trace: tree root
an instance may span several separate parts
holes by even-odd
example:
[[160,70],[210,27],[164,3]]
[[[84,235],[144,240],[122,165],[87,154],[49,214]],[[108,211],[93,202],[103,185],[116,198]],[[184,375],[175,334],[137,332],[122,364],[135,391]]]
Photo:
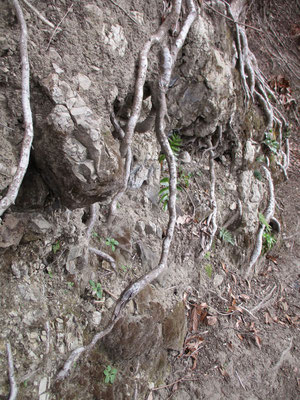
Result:
[[[264,166],[262,166],[266,178],[268,182],[269,192],[269,200],[267,208],[264,215],[265,219],[269,223],[274,214],[275,208],[275,202],[274,187],[272,178],[271,174],[267,168]],[[252,271],[252,269],[261,254],[263,241],[263,234],[265,229],[265,225],[261,224],[257,236],[256,241],[250,260],[249,266],[244,277],[248,279]]]
[[48,20],[32,5],[26,0],[22,0],[23,2],[24,3],[34,12],[43,23],[47,24],[50,28],[55,29],[55,25],[53,24]]
[[207,223],[209,226],[211,222],[211,228],[210,237],[208,241],[203,249],[200,254],[200,258],[202,258],[210,249],[212,245],[217,229],[216,216],[217,218],[217,204],[215,196],[215,186],[216,178],[215,180],[214,160],[214,156],[213,147],[210,139],[209,141],[208,139],[209,153],[210,178],[210,199],[211,205],[213,210],[208,219]]
[[[120,318],[124,309],[130,300],[161,274],[166,267],[168,255],[174,232],[176,220],[176,203],[177,181],[176,161],[165,132],[165,120],[167,113],[166,93],[169,85],[171,74],[173,68],[179,52],[185,40],[190,28],[196,17],[197,13],[193,0],[187,0],[189,11],[188,15],[173,45],[171,45],[169,49],[165,43],[162,48],[160,71],[157,87],[158,91],[157,100],[158,104],[155,123],[155,129],[157,137],[162,149],[165,154],[169,170],[170,180],[169,190],[170,190],[168,206],[169,218],[166,235],[163,241],[160,260],[158,266],[135,282],[129,285],[122,293],[116,302],[115,307],[109,322],[104,330],[96,334],[90,343],[86,346],[74,350],[55,379],[60,380],[64,380],[69,373],[72,365],[83,353],[89,353],[98,341],[109,333],[114,327],[116,323]],[[160,42],[167,32],[166,28],[174,20],[174,16],[179,16],[182,4],[180,0],[174,0],[172,12],[167,24],[162,23],[163,29],[159,29],[157,33],[152,36],[142,51],[140,57],[140,69],[136,84],[135,97],[132,114],[125,130],[123,146],[126,156],[131,155],[131,146],[132,134],[139,114],[140,102],[144,79],[145,70],[144,66],[147,65],[147,55],[153,42]]]
[[258,311],[264,307],[266,307],[271,303],[269,303],[273,293],[275,291],[276,287],[276,285],[274,285],[274,286],[271,290],[261,301],[258,305],[251,309],[252,314],[253,313]]
[[0,218],[6,210],[15,202],[17,196],[28,166],[33,137],[33,128],[32,115],[30,103],[30,73],[27,46],[27,28],[25,19],[21,8],[19,4],[18,0],[11,0],[14,6],[16,11],[17,18],[21,26],[20,48],[22,68],[22,103],[24,119],[25,132],[22,145],[19,164],[16,172],[10,185],[7,193],[5,197],[1,199],[0,204]]
[[15,400],[17,396],[18,390],[18,389],[15,377],[14,366],[13,359],[10,342],[9,341],[6,345],[8,360],[8,369],[10,385],[10,393],[9,400]]

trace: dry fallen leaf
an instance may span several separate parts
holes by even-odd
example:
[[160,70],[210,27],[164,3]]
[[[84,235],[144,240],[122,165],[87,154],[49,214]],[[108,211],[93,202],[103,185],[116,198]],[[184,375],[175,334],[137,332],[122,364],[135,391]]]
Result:
[[268,311],[267,313],[266,311],[265,316],[265,322],[266,324],[270,324],[272,321],[272,319]]
[[245,294],[240,294],[239,297],[240,298],[244,301],[246,301],[250,299],[250,296],[249,296]]
[[212,326],[216,324],[217,322],[217,317],[215,316],[207,316],[206,321],[207,321],[207,325]]
[[237,334],[238,337],[242,342],[244,338],[241,334]]
[[226,381],[227,382],[231,381],[230,380],[230,377],[226,370],[221,366],[219,366],[218,369],[219,371]]
[[254,335],[255,341],[255,342],[259,348],[260,350],[261,348],[261,339],[258,335]]
[[226,274],[227,272],[228,274],[228,270],[226,266],[222,261],[221,263],[222,267]]

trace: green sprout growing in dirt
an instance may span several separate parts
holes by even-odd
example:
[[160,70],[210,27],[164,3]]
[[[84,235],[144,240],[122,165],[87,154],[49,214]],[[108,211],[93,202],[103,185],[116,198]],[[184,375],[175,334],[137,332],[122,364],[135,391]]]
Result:
[[122,271],[126,273],[128,269],[129,268],[131,268],[127,265],[121,265],[121,267],[119,267],[123,270]]
[[205,269],[207,276],[211,279],[213,271],[212,266],[211,264],[207,264],[205,267]]
[[67,282],[68,289],[70,289],[71,290],[74,285],[74,282]]
[[280,146],[278,142],[274,139],[272,137],[272,131],[269,132],[271,133],[267,132],[265,134],[265,138],[263,142],[269,149],[272,152],[276,154]]
[[60,249],[60,242],[58,241],[56,241],[55,244],[52,245],[52,250],[55,255]]
[[220,239],[224,242],[230,243],[230,244],[234,246],[235,245],[235,241],[230,232],[224,228],[221,228],[219,235]]
[[97,297],[97,298],[102,299],[103,295],[103,292],[101,284],[99,282],[97,283],[92,280],[89,280],[89,282],[91,286],[93,293],[95,293]]
[[106,238],[106,240],[105,244],[111,247],[112,251],[114,252],[116,248],[117,245],[118,247],[119,243],[119,242],[113,238]]
[[261,224],[265,227],[265,231],[263,233],[263,240],[264,238],[263,247],[263,252],[264,254],[271,250],[274,246],[276,243],[276,238],[272,235],[271,230],[272,232],[272,227],[271,227],[266,219],[263,214],[259,213],[259,220]]
[[103,373],[104,373],[105,377],[104,381],[107,385],[109,383],[113,384],[115,380],[117,372],[117,369],[112,367],[110,365],[106,367]]

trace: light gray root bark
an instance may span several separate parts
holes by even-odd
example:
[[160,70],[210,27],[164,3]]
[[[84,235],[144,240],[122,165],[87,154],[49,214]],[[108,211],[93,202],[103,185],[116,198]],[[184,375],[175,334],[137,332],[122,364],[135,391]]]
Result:
[[16,383],[14,367],[13,359],[10,342],[9,341],[6,345],[8,361],[8,370],[10,385],[10,393],[9,400],[15,400],[17,396],[18,390],[17,383]]
[[27,45],[27,28],[24,16],[18,0],[11,0],[15,8],[18,20],[21,26],[20,49],[22,69],[22,103],[24,119],[25,132],[22,145],[19,164],[16,172],[10,185],[7,193],[4,198],[1,199],[0,204],[0,218],[6,210],[13,204],[14,204],[24,177],[28,167],[33,137],[33,128],[32,115],[30,103],[30,87],[29,83],[30,79],[30,73],[28,56]]
[[[256,263],[261,253],[262,249],[263,239],[263,234],[266,227],[261,223],[257,236],[256,241],[250,260],[248,268],[245,274],[245,277],[247,280],[252,272],[253,267]],[[271,174],[267,168],[263,165],[263,170],[268,183],[269,191],[269,200],[267,208],[264,215],[265,219],[269,223],[274,214],[275,208],[275,202],[274,187],[272,178]]]
[[[166,235],[163,241],[161,255],[159,263],[157,267],[128,286],[122,293],[116,302],[115,307],[109,322],[104,330],[96,334],[92,340],[87,346],[76,349],[70,355],[63,368],[57,376],[57,380],[64,380],[69,373],[72,365],[84,352],[89,352],[101,338],[109,334],[121,316],[124,309],[130,300],[134,298],[138,293],[160,275],[162,271],[166,268],[169,251],[173,236],[176,220],[176,203],[177,181],[176,161],[165,132],[165,120],[167,113],[166,92],[169,85],[170,78],[178,53],[184,42],[187,34],[197,14],[193,0],[187,0],[187,4],[189,8],[189,13],[182,28],[183,34],[180,33],[170,51],[164,44],[162,53],[161,70],[159,76],[157,102],[158,100],[158,107],[156,115],[155,128],[157,137],[162,149],[165,154],[169,169],[170,191],[168,206],[169,218]],[[177,14],[181,11],[177,9],[179,3],[181,8],[181,2],[174,1],[174,5]],[[127,152],[131,147],[129,142]]]

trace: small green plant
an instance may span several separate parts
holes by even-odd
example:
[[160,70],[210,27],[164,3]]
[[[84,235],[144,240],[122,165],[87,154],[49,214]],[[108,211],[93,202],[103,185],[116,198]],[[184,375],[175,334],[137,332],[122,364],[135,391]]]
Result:
[[74,285],[74,282],[67,282],[68,289],[70,289],[71,290]]
[[101,240],[101,238],[98,233],[94,232],[92,233],[92,237],[94,237],[100,240]]
[[209,260],[211,256],[211,252],[209,251],[205,253],[204,258],[207,260]]
[[259,220],[261,224],[265,226],[265,229],[263,233],[263,248],[262,250],[263,254],[264,254],[271,250],[277,242],[275,237],[272,234],[272,228],[262,213],[259,213]]
[[105,244],[111,247],[112,251],[114,252],[116,248],[117,245],[118,247],[119,243],[119,242],[113,238],[106,238]]
[[47,272],[50,278],[52,279],[53,278],[53,274],[51,270],[49,269],[47,269]]
[[127,265],[121,265],[121,267],[119,267],[123,270],[122,271],[126,273],[127,271],[130,267]]
[[[163,204],[163,208],[166,212],[168,206],[170,190],[169,185],[169,177],[165,177],[160,180],[160,182],[161,188],[159,192],[159,198],[160,196],[159,202]],[[183,190],[182,189],[179,183],[177,186],[177,190],[179,191]]]
[[262,179],[262,175],[259,170],[254,170],[254,177],[259,180],[261,181]]
[[102,299],[103,295],[103,292],[102,287],[100,283],[97,283],[92,280],[89,280],[90,286],[91,284],[92,291],[96,294],[97,298]]
[[234,246],[236,244],[234,239],[231,234],[227,229],[223,228],[221,228],[220,231],[219,236],[222,241],[225,242],[229,243]]
[[179,172],[179,177],[180,185],[186,188],[188,188],[190,183],[190,179],[192,178],[192,173],[187,173],[182,169],[180,169]]
[[60,242],[58,241],[56,241],[55,244],[52,245],[52,250],[55,255],[60,249]]
[[270,150],[272,152],[276,154],[280,146],[278,142],[274,139],[273,139],[272,135],[272,131],[265,133],[265,138],[263,142]]
[[264,238],[263,247],[263,252],[264,254],[271,250],[274,246],[276,243],[276,239],[273,235],[268,232],[265,231],[263,234],[263,240]]
[[211,264],[207,264],[205,267],[205,269],[207,276],[211,279],[213,271],[212,266]]
[[105,369],[103,373],[104,373],[105,377],[104,381],[107,385],[109,383],[113,384],[115,380],[117,372],[117,369],[112,367],[109,364]]
[[28,381],[26,379],[23,383],[23,384],[26,389],[28,385]]
[[256,158],[256,162],[260,163],[264,163],[265,161],[265,156],[259,156]]
[[[182,146],[182,140],[179,134],[178,135],[178,130],[173,130],[173,132],[172,134],[168,139],[171,149],[176,159],[177,159],[180,151],[180,147]],[[159,162],[161,163],[166,159],[165,154],[160,154],[159,158]]]

